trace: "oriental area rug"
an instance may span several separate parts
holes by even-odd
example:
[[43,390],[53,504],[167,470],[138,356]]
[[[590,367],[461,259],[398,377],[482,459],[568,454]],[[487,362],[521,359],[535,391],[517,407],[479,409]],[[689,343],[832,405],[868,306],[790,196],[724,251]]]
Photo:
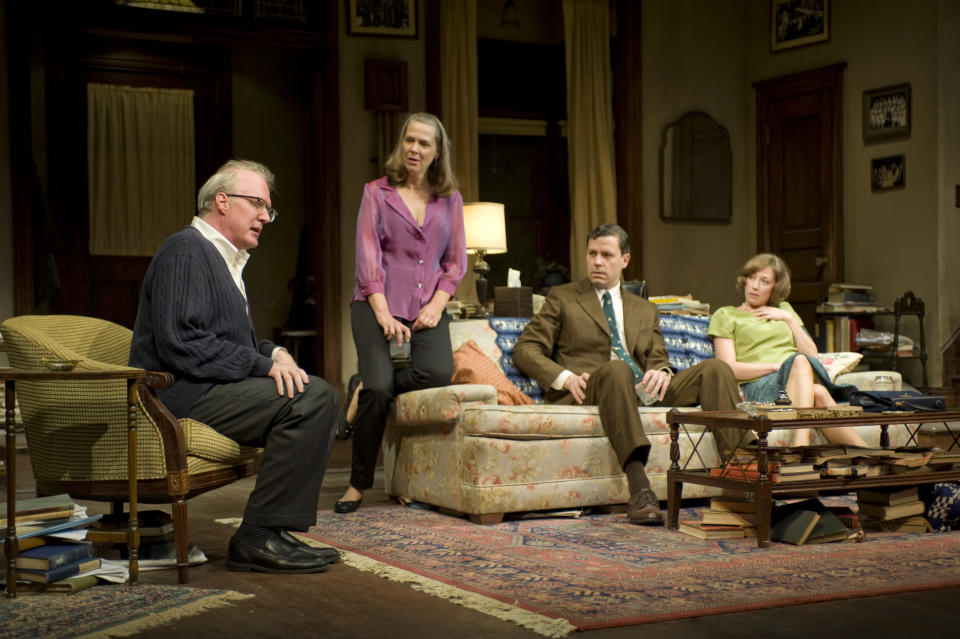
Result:
[[7,639],[89,637],[106,638],[130,636],[145,629],[227,605],[253,596],[226,590],[205,590],[186,586],[150,585],[141,583],[132,586],[104,584],[69,594],[19,594],[16,598],[8,599],[0,595],[0,637]]
[[[487,526],[431,511],[399,506],[367,507],[347,516],[320,511],[317,524],[305,537],[345,550],[345,563],[460,604],[527,627],[545,636],[562,637],[572,632],[849,598],[940,588],[960,585],[960,531],[944,534],[869,533],[863,543],[833,543],[798,546],[772,542],[769,549],[758,549],[755,538],[704,541],[663,527],[644,527],[628,524],[623,514],[588,515],[578,518],[520,519]],[[697,516],[693,509],[685,509],[680,518]]]

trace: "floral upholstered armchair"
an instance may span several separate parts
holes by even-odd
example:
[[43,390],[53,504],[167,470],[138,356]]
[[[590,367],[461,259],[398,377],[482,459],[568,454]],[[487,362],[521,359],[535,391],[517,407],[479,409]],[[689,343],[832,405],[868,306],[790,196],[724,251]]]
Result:
[[[601,425],[597,407],[538,404],[506,405],[499,401],[494,377],[506,378],[535,401],[540,392],[535,382],[519,373],[512,365],[512,348],[528,318],[497,318],[451,322],[452,347],[461,354],[469,351],[466,363],[460,357],[455,378],[472,379],[459,373],[465,365],[474,371],[473,380],[487,383],[469,383],[401,394],[395,402],[384,439],[385,492],[400,499],[422,502],[469,516],[477,523],[497,523],[507,512],[534,511],[623,504],[629,499],[627,482]],[[661,325],[673,365],[684,368],[713,355],[704,320],[687,316],[661,317]],[[638,407],[642,422],[652,446],[645,470],[659,499],[666,499],[666,476],[669,465],[669,427],[666,422],[667,407]],[[689,429],[703,438],[691,460],[692,442],[683,436],[680,440],[680,463],[692,469],[716,466],[719,461],[712,434],[693,425]],[[842,374],[835,381],[869,389],[876,372]],[[684,498],[704,497],[716,492],[710,487],[684,484]],[[856,363],[842,357],[824,356],[832,373]],[[872,445],[879,445],[879,427],[860,427],[861,434]],[[774,431],[769,445],[789,445],[792,431]],[[500,398],[516,395],[499,388]],[[895,431],[891,431],[891,444],[897,445]]]

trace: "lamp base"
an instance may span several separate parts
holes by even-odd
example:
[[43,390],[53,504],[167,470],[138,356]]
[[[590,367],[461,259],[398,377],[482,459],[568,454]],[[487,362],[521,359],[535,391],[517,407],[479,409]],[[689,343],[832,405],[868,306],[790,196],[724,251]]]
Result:
[[475,317],[488,317],[489,315],[485,307],[488,291],[488,283],[484,275],[490,272],[490,266],[484,259],[486,250],[477,250],[473,270],[476,275],[476,281],[475,283],[478,301],[478,308]]

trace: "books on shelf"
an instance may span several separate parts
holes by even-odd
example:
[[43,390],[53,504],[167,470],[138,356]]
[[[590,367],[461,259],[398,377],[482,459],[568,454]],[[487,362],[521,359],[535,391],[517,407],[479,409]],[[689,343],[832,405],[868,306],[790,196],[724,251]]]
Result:
[[87,557],[60,566],[49,570],[39,570],[17,569],[17,578],[20,580],[46,584],[55,582],[99,568],[101,559],[96,557]]
[[[726,468],[710,468],[710,475],[714,477],[719,477],[747,481],[758,481],[761,473],[757,470],[750,470],[733,467]],[[814,480],[821,478],[820,471],[815,471],[794,473],[780,472],[773,472],[767,471],[767,477],[771,483],[796,482]]]
[[93,543],[86,541],[80,542],[58,543],[49,543],[30,549],[20,551],[16,559],[16,567],[20,569],[41,570],[51,570],[59,567],[94,555]]
[[653,296],[648,298],[650,302],[654,303],[660,312],[688,313],[697,314],[709,314],[710,310],[709,303],[700,302],[689,295],[675,295]]

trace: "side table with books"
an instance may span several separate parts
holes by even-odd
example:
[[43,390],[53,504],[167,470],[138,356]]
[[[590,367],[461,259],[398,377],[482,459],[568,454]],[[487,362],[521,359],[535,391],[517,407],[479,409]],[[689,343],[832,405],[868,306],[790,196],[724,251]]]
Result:
[[[666,417],[671,430],[671,467],[668,473],[668,501],[667,526],[677,530],[683,483],[689,483],[739,491],[751,495],[756,511],[756,532],[759,547],[769,548],[773,495],[819,490],[857,491],[882,487],[906,487],[921,484],[960,480],[960,464],[953,462],[954,453],[943,457],[946,461],[938,468],[928,466],[930,455],[907,455],[905,472],[886,474],[839,474],[834,476],[812,473],[796,481],[776,481],[767,443],[769,433],[776,429],[824,428],[844,426],[881,425],[881,447],[876,453],[881,456],[888,445],[888,427],[894,426],[907,428],[914,444],[917,432],[927,423],[944,423],[960,421],[960,411],[956,410],[923,413],[871,414],[843,417],[819,417],[775,420],[764,414],[750,415],[742,411],[710,411],[684,412],[673,410]],[[743,429],[745,442],[757,436],[755,469],[738,469],[732,455],[726,459],[720,469],[690,470],[679,466],[679,440],[681,429],[687,435],[695,451],[699,443],[695,438],[700,433],[691,433],[682,427],[686,424],[731,427]]]

